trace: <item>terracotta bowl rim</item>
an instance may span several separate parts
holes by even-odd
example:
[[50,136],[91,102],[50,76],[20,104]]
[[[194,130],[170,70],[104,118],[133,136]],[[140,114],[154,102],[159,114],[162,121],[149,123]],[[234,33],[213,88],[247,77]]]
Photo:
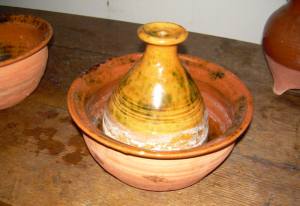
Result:
[[[76,105],[73,100],[74,94],[77,86],[80,82],[83,76],[89,73],[89,71],[93,71],[96,67],[93,67],[87,72],[75,79],[72,83],[69,89],[67,96],[67,104],[69,113],[73,120],[76,124],[82,131],[86,135],[98,143],[108,147],[118,152],[120,152],[126,155],[131,155],[143,158],[158,159],[180,159],[191,158],[209,154],[218,151],[235,143],[235,142],[248,127],[252,119],[254,110],[253,105],[253,98],[250,92],[244,83],[234,74],[225,68],[213,63],[209,62],[207,63],[216,65],[220,68],[225,72],[230,74],[243,88],[243,94],[246,98],[246,102],[247,108],[245,112],[244,118],[236,129],[225,136],[217,137],[215,141],[213,140],[200,146],[189,149],[177,151],[156,151],[148,150],[136,147],[120,142],[109,137],[102,132],[99,134],[95,134],[92,130],[87,127],[80,117],[75,111]],[[141,53],[134,53],[125,55],[112,58],[108,60],[103,64],[106,64],[117,58],[124,58],[136,55],[141,55]],[[187,55],[180,54],[179,57],[186,59],[190,59],[196,61],[203,60],[200,58],[195,56]],[[97,70],[102,64],[96,68]]]
[[24,59],[34,54],[46,46],[50,40],[53,35],[53,28],[49,22],[44,19],[43,18],[32,15],[26,14],[1,14],[0,17],[5,18],[15,16],[15,17],[32,18],[46,25],[47,29],[47,33],[48,35],[40,42],[33,48],[28,51],[17,57],[12,59],[8,59],[0,62],[0,67],[3,67],[14,63]]

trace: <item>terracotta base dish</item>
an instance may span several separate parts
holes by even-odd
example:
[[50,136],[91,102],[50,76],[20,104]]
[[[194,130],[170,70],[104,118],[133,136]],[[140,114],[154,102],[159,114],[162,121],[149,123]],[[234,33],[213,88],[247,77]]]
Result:
[[96,66],[73,82],[68,93],[68,105],[69,111],[73,119],[83,132],[86,143],[92,155],[99,164],[107,171],[120,180],[132,186],[146,190],[159,191],[164,191],[175,190],[187,187],[199,181],[222,163],[232,150],[238,138],[248,126],[252,118],[253,112],[253,102],[251,94],[245,86],[235,75],[221,67],[198,58],[185,55],[180,55],[180,60],[184,64],[191,75],[202,94],[208,112],[209,120],[209,139],[205,144],[189,149],[173,151],[154,151],[128,145],[113,139],[104,134],[102,126],[102,122],[103,108],[111,94],[113,89],[118,85],[120,79],[124,76],[137,60],[141,58],[141,54],[131,54],[125,56],[114,58],[101,65]]
[[47,44],[52,36],[53,32],[51,25],[41,18],[26,15],[0,15],[0,109],[4,109],[13,106],[21,101],[34,91],[37,86],[45,70],[48,54]]

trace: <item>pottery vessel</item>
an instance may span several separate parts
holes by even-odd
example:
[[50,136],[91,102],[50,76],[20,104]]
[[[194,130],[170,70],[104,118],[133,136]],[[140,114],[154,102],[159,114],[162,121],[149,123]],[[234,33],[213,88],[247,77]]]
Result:
[[274,85],[273,90],[275,94],[279,95],[290,89],[300,89],[300,0],[290,0],[287,4],[283,6],[273,13],[269,18],[265,26],[263,37],[263,47],[268,65],[272,73],[274,81]]
[[225,160],[233,148],[237,139],[247,128],[252,118],[253,112],[253,102],[251,94],[245,86],[234,74],[220,66],[195,57],[184,55],[179,56],[180,61],[185,66],[201,92],[208,114],[209,130],[208,141],[204,144],[193,148],[174,151],[155,151],[129,145],[116,140],[104,134],[102,124],[103,111],[113,91],[132,66],[142,58],[142,54],[131,54],[125,56],[114,58],[103,64],[94,67],[88,72],[76,79],[72,84],[68,93],[68,109],[74,121],[82,131],[85,140],[90,152],[97,162],[108,172],[120,180],[132,186],[142,189],[156,191],[164,191],[175,190],[190,186],[200,180],[212,171]]
[[15,105],[32,93],[37,86],[45,70],[48,56],[48,51],[47,44],[52,36],[53,32],[51,25],[43,19],[27,15],[0,15],[0,109],[4,109]]
[[208,130],[207,114],[203,99],[195,83],[179,60],[177,53],[177,45],[185,40],[187,36],[187,31],[182,27],[174,23],[160,22],[156,22],[142,25],[138,30],[138,35],[147,45],[142,58],[131,68],[129,73],[123,78],[111,96],[104,112],[103,123],[104,132],[109,136],[117,140],[130,145],[147,149],[156,150],[179,150],[197,146],[206,141]]

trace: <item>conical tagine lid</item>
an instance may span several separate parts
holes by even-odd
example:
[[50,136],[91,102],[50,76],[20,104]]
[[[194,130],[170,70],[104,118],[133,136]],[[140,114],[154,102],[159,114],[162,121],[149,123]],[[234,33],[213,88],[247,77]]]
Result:
[[143,25],[138,30],[138,36],[147,44],[145,52],[143,56],[124,77],[114,91],[105,109],[103,119],[103,127],[106,134],[111,137],[117,140],[130,145],[152,150],[177,150],[186,149],[200,145],[206,140],[208,131],[207,113],[205,107],[202,97],[191,77],[179,60],[177,53],[177,45],[185,40],[188,34],[184,28],[174,23],[158,22]]

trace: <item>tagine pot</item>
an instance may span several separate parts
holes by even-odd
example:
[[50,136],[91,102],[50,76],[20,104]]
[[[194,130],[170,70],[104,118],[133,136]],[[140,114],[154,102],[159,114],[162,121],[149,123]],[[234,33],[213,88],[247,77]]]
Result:
[[48,50],[47,45],[53,34],[52,26],[46,21],[40,18],[28,15],[0,15],[0,109],[4,109],[16,105],[33,92],[38,85],[42,76],[43,76],[46,66],[48,55]]
[[291,0],[286,4],[284,5],[272,14],[269,18],[265,26],[264,31],[263,38],[263,42],[262,42],[265,55],[268,65],[273,76],[274,82],[273,90],[275,94],[279,95],[290,89],[300,89],[300,0]]
[[[152,78],[152,73],[143,68],[141,72],[136,74],[146,76],[143,82],[137,81],[134,87],[122,94],[124,81],[135,72],[147,57],[147,46],[144,54],[137,53],[114,58],[92,68],[73,82],[68,93],[68,108],[73,120],[83,132],[84,139],[92,156],[105,170],[126,184],[142,189],[154,191],[165,191],[181,189],[196,183],[212,171],[223,162],[232,150],[238,137],[244,132],[250,123],[253,113],[253,101],[250,92],[236,76],[222,67],[199,58],[186,55],[176,55],[176,49],[171,52],[179,62],[166,62],[166,64],[180,64],[184,69],[179,68],[187,79],[184,82],[186,94],[191,101],[188,106],[196,102],[198,112],[190,111],[199,121],[192,120],[190,125],[198,125],[207,117],[208,135],[204,142],[190,147],[177,148],[169,150],[165,148],[159,150],[150,146],[137,145],[110,136],[106,131],[105,116],[115,95],[124,95],[126,100],[137,94],[136,89],[142,89],[146,95],[149,86],[147,81]],[[169,27],[148,27],[147,38],[146,42],[152,46],[156,45],[158,38],[162,38],[161,43],[171,39],[176,44],[186,38]],[[165,75],[161,81],[173,86],[168,91],[181,97],[182,105],[186,106],[183,97],[174,89],[179,89],[178,83],[174,84],[176,74],[168,76],[173,81],[169,82]],[[154,53],[149,58],[150,64],[158,65],[152,57],[165,57],[164,53],[156,52],[154,48]],[[135,130],[133,134],[137,134],[143,139],[141,134],[145,135],[145,139],[149,138],[149,133],[140,133]],[[120,108],[132,115],[133,111],[122,105]],[[152,67],[152,72],[159,73],[161,67]],[[138,30],[139,37],[145,40],[140,34],[145,25]],[[180,128],[188,124],[184,122],[176,126]],[[196,91],[195,96],[190,97],[191,91]],[[157,124],[161,123],[166,127],[165,123],[158,120]],[[121,104],[128,104],[123,98]],[[168,103],[171,99],[167,98],[164,103]],[[159,105],[152,99],[153,105]],[[143,83],[148,86],[143,89]],[[174,120],[175,124],[181,121]],[[170,45],[164,45],[165,49]],[[181,110],[185,115],[185,109]],[[171,128],[165,128],[167,132]],[[205,110],[208,115],[205,117]],[[150,97],[145,95],[146,99]],[[136,102],[135,106],[140,104]],[[155,42],[151,42],[154,38]]]

